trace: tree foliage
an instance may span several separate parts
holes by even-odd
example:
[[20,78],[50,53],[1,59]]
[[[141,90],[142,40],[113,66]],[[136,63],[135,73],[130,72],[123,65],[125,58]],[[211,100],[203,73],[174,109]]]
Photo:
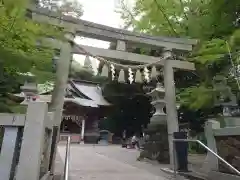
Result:
[[[51,66],[51,60],[53,53],[52,49],[44,47],[37,46],[37,42],[41,41],[42,37],[49,36],[57,37],[59,34],[56,28],[46,24],[40,24],[32,20],[25,17],[26,9],[24,5],[26,0],[21,0],[21,5],[15,3],[15,1],[11,4],[9,0],[7,4],[2,4],[2,8],[0,8],[0,15],[1,19],[0,24],[0,36],[1,58],[6,66],[13,66],[24,72],[28,71],[34,66],[40,70],[50,70]],[[48,29],[48,31],[45,30]]]
[[[134,31],[147,33],[153,35],[162,35],[174,37],[179,37],[194,38],[199,40],[199,44],[187,58],[187,60],[194,62],[197,69],[193,76],[192,73],[178,72],[174,75],[181,76],[176,78],[181,86],[178,90],[181,102],[191,108],[198,109],[214,106],[214,97],[217,90],[215,89],[212,80],[215,76],[220,74],[228,79],[228,83],[232,88],[236,90],[236,82],[234,77],[229,76],[229,72],[232,70],[232,66],[229,55],[229,51],[225,42],[229,42],[232,55],[232,60],[236,66],[239,62],[239,42],[240,34],[239,30],[240,24],[240,1],[238,0],[227,1],[223,0],[197,0],[193,1],[187,0],[169,0],[165,1],[157,0],[137,0],[131,9],[126,9],[125,5],[126,1],[122,0],[122,8],[118,10],[125,22],[126,26],[131,24]],[[186,82],[186,79],[190,79],[192,83]],[[187,75],[188,78],[185,77],[181,74]]]
[[72,16],[78,18],[80,18],[83,14],[83,9],[81,4],[76,0],[39,0],[35,3],[45,8],[47,8],[52,11],[55,11],[61,14]]
[[[45,71],[47,73],[51,73],[53,50],[42,46],[37,46],[37,42],[41,41],[43,37],[50,36],[58,38],[60,31],[54,27],[46,24],[40,24],[30,19],[26,19],[26,8],[28,4],[28,0],[20,0],[16,1],[10,0],[5,0],[0,2],[0,52],[1,74],[0,78],[1,86],[0,92],[1,98],[2,103],[8,102],[6,98],[6,94],[20,90],[19,88],[21,81],[21,77],[18,72],[28,72],[34,69],[34,71],[39,72]],[[37,74],[40,75],[41,73]]]
[[[213,115],[215,116],[222,112],[222,107],[215,107],[215,103],[220,94],[229,95],[229,89],[226,87],[229,86],[233,93],[239,98],[239,87],[235,80],[240,80],[240,67],[239,63],[240,57],[240,5],[240,0],[234,0],[229,1],[221,0],[136,0],[130,7],[127,0],[121,0],[121,7],[117,10],[120,14],[125,23],[125,28],[130,28],[137,32],[158,36],[163,36],[187,38],[192,38],[200,40],[198,44],[186,58],[186,60],[195,63],[196,71],[192,72],[188,72],[179,70],[175,71],[175,82],[177,95],[177,99],[181,105],[179,111],[179,122],[188,122],[192,131],[197,132],[203,131],[203,126],[206,119]],[[220,86],[216,86],[214,79],[219,76],[223,77],[222,80],[226,79],[226,83]]]

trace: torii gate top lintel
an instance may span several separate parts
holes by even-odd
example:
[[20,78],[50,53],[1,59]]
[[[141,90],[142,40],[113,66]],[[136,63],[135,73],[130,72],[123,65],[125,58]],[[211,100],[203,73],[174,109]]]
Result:
[[190,51],[192,50],[192,46],[197,44],[197,40],[192,39],[180,38],[165,37],[153,36],[147,35],[120,29],[107,26],[75,18],[68,16],[62,16],[60,17],[58,13],[47,10],[43,8],[31,8],[32,16],[33,20],[42,21],[46,22],[48,16],[48,22],[54,25],[60,26],[69,29],[69,30],[74,29],[76,35],[94,38],[101,40],[110,41],[115,41],[120,40],[132,43],[141,44],[148,46],[164,47],[164,48],[181,50]]
[[[116,59],[120,61],[127,61],[131,63],[154,63],[159,61],[158,57],[149,56],[132,53],[126,51],[126,46],[130,46],[133,44],[137,46],[153,47],[169,49],[171,50],[190,51],[192,50],[193,46],[197,44],[197,40],[187,39],[183,38],[179,38],[159,37],[142,34],[111,27],[78,19],[68,16],[59,16],[59,13],[54,12],[43,8],[39,8],[31,7],[29,10],[32,19],[38,22],[42,22],[51,24],[59,27],[63,27],[66,32],[74,33],[75,35],[89,37],[112,42],[123,42],[123,48],[117,48],[117,52],[116,50],[105,49],[88,46],[81,45],[82,47],[93,55],[109,59]],[[172,67],[185,70],[195,70],[194,64],[189,62],[176,60],[169,60]],[[77,48],[75,44],[71,53],[78,54],[86,54]],[[60,42],[53,42],[51,39],[51,43],[55,48],[59,48]],[[164,66],[164,61],[157,63],[161,66]]]

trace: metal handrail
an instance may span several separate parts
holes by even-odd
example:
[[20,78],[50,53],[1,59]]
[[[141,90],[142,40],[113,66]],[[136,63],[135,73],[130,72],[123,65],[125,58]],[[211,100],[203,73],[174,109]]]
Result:
[[[238,170],[230,164],[216,153],[211,149],[203,143],[202,142],[198,140],[188,139],[173,139],[174,142],[195,142],[199,144],[211,153],[226,165],[237,174],[240,175],[240,171]],[[174,173],[176,176],[176,167],[175,162],[176,164],[175,159],[174,162]],[[174,151],[174,160],[176,157],[175,151],[175,149]]]
[[68,135],[66,147],[65,161],[64,168],[64,180],[68,180],[69,178],[69,165],[70,153],[70,149],[71,137],[72,136]]

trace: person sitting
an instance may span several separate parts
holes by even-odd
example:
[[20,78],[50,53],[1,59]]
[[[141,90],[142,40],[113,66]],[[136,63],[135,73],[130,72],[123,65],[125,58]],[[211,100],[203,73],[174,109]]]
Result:
[[137,145],[138,150],[140,148],[139,145],[139,141],[136,135],[134,135],[131,140],[132,147],[135,148]]

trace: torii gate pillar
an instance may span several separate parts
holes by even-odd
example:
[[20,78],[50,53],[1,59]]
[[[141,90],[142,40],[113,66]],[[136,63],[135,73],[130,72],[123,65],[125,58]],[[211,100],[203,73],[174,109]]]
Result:
[[[165,94],[167,121],[168,134],[169,150],[170,160],[170,164],[173,165],[174,161],[173,156],[174,158],[173,147],[173,133],[179,131],[178,119],[176,105],[176,96],[175,92],[174,75],[173,67],[172,67],[170,62],[167,60],[166,59],[164,66],[164,80]],[[165,50],[164,55],[165,57],[169,57],[169,60],[172,56],[171,55],[171,51],[169,50]]]

